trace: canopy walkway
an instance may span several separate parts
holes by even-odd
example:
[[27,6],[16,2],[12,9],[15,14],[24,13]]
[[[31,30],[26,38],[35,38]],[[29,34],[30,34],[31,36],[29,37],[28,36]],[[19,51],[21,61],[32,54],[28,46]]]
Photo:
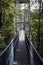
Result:
[[[32,44],[28,39],[26,33],[25,36],[25,40],[23,41],[19,41],[19,33],[12,42],[11,40],[11,42],[7,47],[0,55],[0,65],[43,65],[43,60],[38,53]],[[20,34],[22,35],[22,33]],[[21,37],[21,36],[20,35],[20,37]],[[24,36],[22,36],[22,37],[23,37]]]
[[[16,24],[15,22],[16,28],[15,26],[16,30],[16,34],[17,33],[14,39],[10,42],[8,46],[4,49],[0,55],[0,65],[43,65],[43,60],[39,54],[36,50],[32,43],[28,38],[30,36],[31,32],[30,19],[30,2],[29,4],[30,0],[20,0],[22,1],[18,0],[15,0],[16,5],[15,3],[16,8],[16,12],[15,10],[16,14],[13,16],[15,16],[15,20]],[[23,34],[22,33],[24,32],[21,32],[20,31],[22,30],[26,32]],[[24,14],[22,17],[21,13],[24,12],[23,14]],[[22,11],[21,9],[24,7],[24,8]],[[23,3],[25,4],[23,6],[22,2]],[[20,6],[22,5],[23,7]],[[27,17],[27,19],[25,18]],[[18,13],[19,13],[19,14],[18,15]],[[26,15],[27,13],[27,16]],[[16,17],[16,15],[17,15],[17,16]],[[19,32],[20,32],[20,33],[18,33]],[[24,37],[23,38],[23,36],[24,36]],[[27,38],[27,36],[28,36],[28,37]]]

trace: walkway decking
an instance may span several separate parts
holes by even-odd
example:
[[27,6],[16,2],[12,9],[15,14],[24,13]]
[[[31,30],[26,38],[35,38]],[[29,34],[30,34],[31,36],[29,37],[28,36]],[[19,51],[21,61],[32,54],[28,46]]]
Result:
[[13,65],[29,65],[28,60],[28,55],[27,54],[26,43],[23,41],[18,43],[18,47],[16,51],[15,60],[13,63]]

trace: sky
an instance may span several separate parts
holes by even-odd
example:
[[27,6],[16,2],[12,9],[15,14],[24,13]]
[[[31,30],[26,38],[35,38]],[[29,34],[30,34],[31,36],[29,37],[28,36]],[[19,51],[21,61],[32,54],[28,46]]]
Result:
[[33,11],[34,11],[34,10],[39,8],[39,6],[38,2],[34,2],[39,0],[30,0],[30,10]]
[[[30,11],[34,11],[34,10],[39,8],[38,0],[30,0]],[[20,5],[19,4],[19,9],[22,9],[20,10],[24,9],[24,4],[24,3]],[[25,7],[26,8],[27,8],[27,4]],[[17,6],[17,8],[18,8],[18,7]],[[43,1],[43,0],[42,0],[42,1]]]
[[[30,10],[33,11],[34,11],[34,10],[39,8],[39,6],[38,2],[34,2],[39,0],[30,0]],[[24,9],[24,4],[22,4],[21,7],[21,9]],[[25,6],[26,8],[28,7],[26,6]],[[22,8],[22,6],[23,6],[23,7]]]

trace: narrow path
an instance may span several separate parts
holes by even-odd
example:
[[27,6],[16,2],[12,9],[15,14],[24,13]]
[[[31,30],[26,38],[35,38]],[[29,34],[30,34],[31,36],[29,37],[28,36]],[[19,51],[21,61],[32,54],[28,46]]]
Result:
[[16,51],[15,62],[13,62],[13,65],[29,65],[28,61],[28,57],[27,52],[26,45],[24,41],[20,42],[18,44],[18,49]]

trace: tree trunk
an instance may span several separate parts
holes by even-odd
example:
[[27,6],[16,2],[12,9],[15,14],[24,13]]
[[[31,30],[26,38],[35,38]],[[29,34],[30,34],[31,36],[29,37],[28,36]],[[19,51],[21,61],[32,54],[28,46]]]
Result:
[[39,19],[38,30],[38,40],[37,51],[39,49],[40,43],[40,24],[41,12],[41,1],[39,4]]
[[2,26],[2,12],[0,12],[0,30]]

